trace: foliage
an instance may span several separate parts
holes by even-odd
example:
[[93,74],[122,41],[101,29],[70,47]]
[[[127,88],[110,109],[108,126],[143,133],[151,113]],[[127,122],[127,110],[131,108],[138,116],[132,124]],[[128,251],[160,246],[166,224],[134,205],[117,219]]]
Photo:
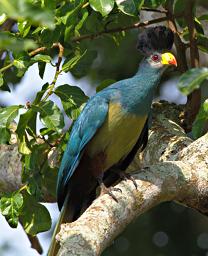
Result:
[[[56,87],[56,83],[60,74],[70,72],[78,78],[88,75],[89,69],[96,60],[101,59],[103,66],[107,66],[108,70],[114,66],[114,59],[110,58],[111,64],[103,57],[104,45],[109,45],[109,41],[114,43],[116,48],[124,40],[126,35],[133,36],[127,29],[140,20],[141,8],[157,8],[161,6],[166,9],[166,0],[88,0],[53,1],[47,0],[12,0],[0,0],[0,22],[1,26],[6,21],[13,21],[8,29],[1,29],[0,34],[1,63],[0,74],[0,89],[9,91],[8,84],[12,83],[14,86],[23,78],[25,73],[34,63],[38,63],[40,77],[42,78],[44,74],[46,63],[51,63],[54,67],[53,82],[44,84],[41,90],[37,93],[33,102],[28,102],[24,105],[0,108],[0,143],[10,143],[11,132],[10,125],[18,115],[20,108],[21,113],[16,130],[18,141],[19,151],[22,155],[22,179],[25,184],[23,188],[11,194],[3,195],[0,202],[0,210],[12,227],[16,227],[20,218],[26,232],[32,235],[49,229],[51,224],[50,216],[45,207],[38,202],[44,198],[45,187],[53,198],[55,194],[55,183],[57,167],[51,167],[48,160],[51,150],[57,148],[59,159],[62,154],[69,134],[61,135],[65,125],[62,110],[50,99],[50,95],[55,94],[61,101],[65,113],[71,120],[75,121],[88,98],[81,89],[73,85],[66,84]],[[190,70],[180,78],[179,86],[186,95],[198,87],[203,80],[207,78],[208,72],[206,68]],[[207,14],[195,18],[197,33],[197,43],[200,50],[208,54],[208,39],[204,34],[202,21],[207,21]],[[207,103],[205,102],[197,118],[193,129],[196,137],[201,135],[202,126],[207,118]],[[185,42],[189,42],[189,36],[186,19],[177,16],[176,20],[182,30],[181,36]],[[115,81],[115,77],[108,72],[107,76],[97,89],[98,92]],[[184,1],[176,0],[174,14],[180,13]],[[118,52],[118,57],[122,66],[127,70],[131,63],[123,65],[122,52]],[[39,119],[45,127],[38,132],[36,124]],[[95,39],[99,35],[103,35],[99,43],[88,39]],[[53,65],[53,60],[58,55],[58,62]],[[116,33],[110,32],[116,28],[120,28]]]
[[[194,90],[199,89],[201,84],[208,78],[208,68],[202,67],[204,68],[194,68],[189,70],[181,76],[179,81],[178,83],[178,87],[183,94],[188,95],[194,91]],[[192,130],[193,136],[195,139],[203,135],[204,129],[204,127],[208,120],[208,105],[207,99],[201,106],[201,107],[193,125]]]

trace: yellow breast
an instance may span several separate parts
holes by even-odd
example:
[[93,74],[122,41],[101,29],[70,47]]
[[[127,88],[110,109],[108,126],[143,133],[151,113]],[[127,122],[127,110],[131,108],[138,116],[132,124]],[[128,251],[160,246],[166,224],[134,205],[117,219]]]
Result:
[[100,128],[92,139],[88,144],[86,148],[86,152],[91,158],[101,152],[104,152],[106,156],[106,160],[104,164],[104,171],[108,169],[112,166],[117,163],[128,154],[136,143],[138,139],[146,121],[147,116],[140,117],[135,115],[124,113],[121,108],[121,105],[117,103],[109,103],[109,109],[107,117],[104,123],[101,128]]

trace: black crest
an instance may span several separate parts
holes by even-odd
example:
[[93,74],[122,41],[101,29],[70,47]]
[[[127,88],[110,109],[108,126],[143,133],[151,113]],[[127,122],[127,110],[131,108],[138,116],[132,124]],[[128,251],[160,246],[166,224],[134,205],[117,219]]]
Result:
[[172,47],[174,40],[174,36],[172,31],[168,28],[164,26],[154,26],[156,27],[151,27],[146,29],[140,33],[139,33],[138,37],[137,48],[143,55],[149,55],[156,51],[158,52],[162,52],[165,50],[170,50]]

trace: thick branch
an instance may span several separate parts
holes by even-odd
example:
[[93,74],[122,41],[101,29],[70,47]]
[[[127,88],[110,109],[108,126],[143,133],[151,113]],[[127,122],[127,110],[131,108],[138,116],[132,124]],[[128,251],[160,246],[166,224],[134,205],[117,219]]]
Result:
[[18,153],[18,149],[16,145],[0,145],[0,193],[5,192],[10,192],[19,189],[22,185],[21,180],[21,176],[22,166],[20,161],[21,157],[22,156]]
[[[179,201],[188,206],[193,207],[207,214],[208,210],[207,206],[208,200],[208,163],[201,165],[200,172],[192,168],[191,161],[185,163],[181,161],[174,161],[170,162],[166,162],[156,165],[151,166],[148,170],[143,170],[133,175],[136,180],[138,187],[137,191],[131,181],[124,181],[115,186],[121,189],[123,193],[115,193],[119,202],[117,203],[108,195],[101,196],[96,200],[78,220],[73,223],[67,224],[63,224],[57,238],[61,243],[61,247],[58,256],[71,255],[84,255],[89,256],[96,255],[100,255],[101,253],[130,222],[140,215],[161,202],[173,200]],[[207,139],[203,138],[201,142]]]
[[[140,215],[161,202],[173,200],[177,201],[195,209],[207,215],[208,213],[208,165],[207,148],[208,134],[194,142],[188,138],[180,126],[177,124],[182,108],[171,106],[165,103],[156,103],[154,106],[154,113],[153,128],[150,134],[148,146],[143,155],[143,163],[138,155],[130,168],[134,170],[140,163],[140,166],[151,166],[133,174],[136,180],[138,185],[137,191],[131,181],[123,181],[116,186],[121,189],[123,193],[114,192],[119,202],[117,203],[107,195],[102,196],[95,200],[83,215],[76,221],[72,223],[62,224],[60,233],[56,236],[61,244],[59,255],[100,255],[105,248],[112,243],[113,239],[134,219]],[[166,115],[173,117],[173,121],[166,118]],[[165,108],[164,112],[160,111]]]

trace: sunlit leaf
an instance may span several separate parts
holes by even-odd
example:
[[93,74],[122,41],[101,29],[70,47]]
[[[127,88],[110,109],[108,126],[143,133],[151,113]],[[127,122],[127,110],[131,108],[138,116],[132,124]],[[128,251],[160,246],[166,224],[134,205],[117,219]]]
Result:
[[117,4],[118,8],[119,9],[124,13],[128,15],[130,15],[134,16],[138,14],[139,2],[140,2],[142,1],[134,0],[115,0],[116,4]]
[[22,106],[20,105],[12,105],[12,106],[1,108],[0,109],[0,144],[7,143],[9,142],[10,138],[10,133],[9,126],[11,122],[15,119],[18,114],[19,110]]
[[1,197],[0,202],[0,210],[2,214],[6,219],[8,223],[11,227],[16,228],[18,224],[19,217],[23,203],[23,196],[19,192],[15,192],[6,196]]
[[41,62],[50,63],[52,59],[51,58],[49,55],[38,54],[36,55],[32,58],[32,61],[39,62]]
[[94,10],[99,12],[104,16],[108,15],[112,10],[114,6],[114,0],[89,0],[90,5]]

